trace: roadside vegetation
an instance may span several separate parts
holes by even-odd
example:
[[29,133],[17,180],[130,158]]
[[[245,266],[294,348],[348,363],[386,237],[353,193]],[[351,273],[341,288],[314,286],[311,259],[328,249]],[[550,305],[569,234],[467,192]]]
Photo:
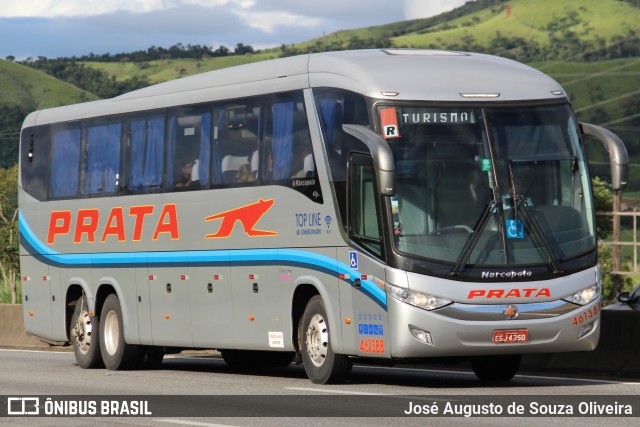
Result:
[[[13,218],[15,210],[15,168],[18,158],[18,143],[21,124],[27,114],[34,110],[113,97],[151,84],[236,65],[313,52],[370,48],[422,48],[475,51],[498,55],[527,63],[554,78],[561,83],[572,100],[578,120],[608,127],[625,141],[630,156],[629,187],[623,194],[623,203],[630,208],[640,207],[640,63],[640,0],[509,0],[477,0],[447,13],[429,18],[337,32],[302,43],[285,45],[260,51],[240,42],[234,48],[176,44],[167,48],[154,46],[136,52],[109,54],[90,54],[69,58],[28,58],[17,61],[12,54],[0,61],[0,160],[1,201],[0,236],[5,250],[0,258],[1,268],[0,301],[12,301],[12,247],[17,248],[17,229]],[[609,156],[599,144],[587,144],[590,168],[598,201],[605,204],[597,211],[611,211],[606,184],[609,180]],[[611,301],[616,291],[632,287],[631,279],[607,274],[605,278],[605,296]],[[610,239],[610,217],[598,217],[600,240]],[[600,249],[600,260],[604,272],[611,272],[611,250],[603,245]]]

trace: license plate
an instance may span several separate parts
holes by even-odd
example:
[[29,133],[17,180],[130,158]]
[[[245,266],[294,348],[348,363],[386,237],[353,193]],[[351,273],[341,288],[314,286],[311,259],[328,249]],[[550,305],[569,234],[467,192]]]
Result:
[[525,330],[497,330],[493,332],[492,340],[494,344],[523,343],[528,342],[528,330],[524,329]]

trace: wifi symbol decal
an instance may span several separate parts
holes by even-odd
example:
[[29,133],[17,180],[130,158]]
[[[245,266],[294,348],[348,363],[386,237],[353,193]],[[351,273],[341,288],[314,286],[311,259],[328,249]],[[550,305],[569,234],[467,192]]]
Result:
[[327,229],[331,228],[330,227],[330,225],[332,221],[332,219],[330,215],[327,215],[325,218],[325,222],[327,226]]

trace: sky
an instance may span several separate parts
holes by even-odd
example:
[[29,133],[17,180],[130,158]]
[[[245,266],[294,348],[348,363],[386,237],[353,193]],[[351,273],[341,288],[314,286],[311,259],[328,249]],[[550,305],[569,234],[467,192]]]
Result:
[[0,0],[0,60],[12,55],[20,60],[42,56],[49,58],[80,56],[92,53],[96,54],[130,52],[147,49],[152,46],[167,48],[178,43],[209,46],[215,49],[222,45],[232,49],[239,43],[259,49],[306,41],[340,30],[358,28],[432,16],[442,13],[464,4],[467,0]]

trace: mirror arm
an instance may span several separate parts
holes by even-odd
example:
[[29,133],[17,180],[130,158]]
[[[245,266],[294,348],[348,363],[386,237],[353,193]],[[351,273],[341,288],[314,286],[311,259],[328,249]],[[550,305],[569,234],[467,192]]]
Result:
[[613,191],[619,191],[626,188],[628,179],[628,164],[629,160],[626,148],[622,140],[612,132],[602,127],[587,123],[580,123],[580,128],[583,135],[590,136],[601,141],[609,154],[611,169],[611,183]]
[[394,157],[389,144],[379,135],[366,126],[359,125],[346,124],[342,126],[345,132],[363,142],[368,148],[372,157],[378,180],[379,194],[387,196],[392,196],[396,194],[395,181],[395,166]]

